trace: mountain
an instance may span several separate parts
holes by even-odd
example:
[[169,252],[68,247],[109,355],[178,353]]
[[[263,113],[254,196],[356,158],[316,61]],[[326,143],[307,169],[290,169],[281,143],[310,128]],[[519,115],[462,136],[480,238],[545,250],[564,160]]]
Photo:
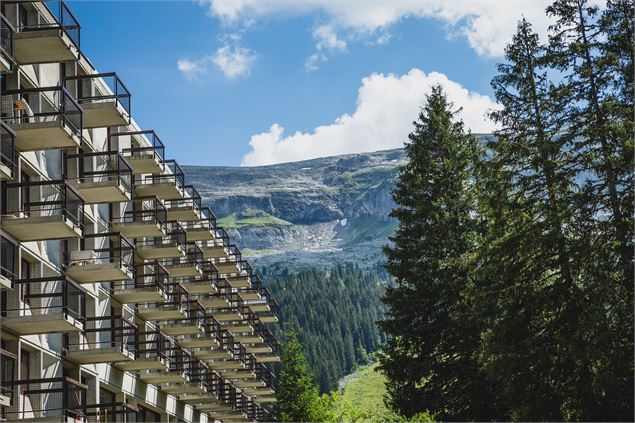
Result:
[[406,160],[403,148],[369,153],[353,154],[259,167],[220,167],[188,166],[184,167],[188,180],[197,186],[205,204],[210,206],[219,219],[219,224],[225,227],[244,253],[257,266],[271,266],[283,261],[287,267],[315,266],[329,268],[336,262],[352,262],[361,267],[376,267],[383,259],[381,248],[398,225],[388,215],[394,205],[391,194],[398,172],[398,167]]

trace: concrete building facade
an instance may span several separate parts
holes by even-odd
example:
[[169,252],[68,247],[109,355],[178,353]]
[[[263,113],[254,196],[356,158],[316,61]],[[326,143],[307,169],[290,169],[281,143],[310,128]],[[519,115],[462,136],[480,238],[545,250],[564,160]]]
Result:
[[267,325],[276,322],[277,304],[222,228],[217,226],[213,212],[203,206],[199,193],[187,181],[177,162],[167,159],[165,145],[154,131],[138,127],[132,117],[133,96],[116,73],[99,73],[81,51],[81,27],[65,1],[1,1],[0,71],[1,76],[0,223],[0,420],[96,422],[169,422],[260,421],[269,419],[265,405],[274,401],[275,379],[268,364],[279,360],[277,343]]

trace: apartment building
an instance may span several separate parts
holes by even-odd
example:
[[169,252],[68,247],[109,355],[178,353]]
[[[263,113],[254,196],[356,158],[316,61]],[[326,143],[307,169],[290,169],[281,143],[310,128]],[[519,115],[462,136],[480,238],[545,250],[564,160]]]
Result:
[[212,211],[204,206],[195,187],[188,184],[179,163],[167,158],[165,145],[154,131],[138,127],[132,117],[133,96],[116,73],[99,73],[82,53],[80,24],[64,1],[1,1],[1,70],[0,227],[0,420],[87,422],[175,422],[262,421],[268,419],[267,405],[274,401],[275,378],[267,365],[278,360],[278,344],[267,325],[277,322],[277,304],[217,222]]

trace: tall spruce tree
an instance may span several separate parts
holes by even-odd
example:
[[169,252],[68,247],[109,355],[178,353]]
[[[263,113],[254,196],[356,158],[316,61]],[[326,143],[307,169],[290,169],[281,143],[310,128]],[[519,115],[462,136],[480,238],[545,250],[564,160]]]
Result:
[[557,0],[546,10],[555,20],[555,24],[551,26],[549,47],[552,53],[553,65],[564,74],[569,94],[567,135],[574,143],[580,173],[584,175],[587,198],[595,212],[590,216],[597,221],[598,229],[607,234],[614,241],[612,249],[621,268],[621,282],[632,294],[633,282],[633,209],[632,184],[633,168],[632,57],[633,53],[632,22],[632,1],[615,1],[608,4],[607,12],[601,13],[598,6],[585,0]]
[[476,359],[479,340],[479,327],[475,319],[466,319],[462,293],[469,275],[462,263],[463,256],[473,248],[475,227],[471,214],[474,209],[472,164],[478,148],[475,138],[464,130],[463,123],[455,120],[455,113],[440,86],[435,86],[428,97],[405,147],[408,161],[401,169],[393,196],[397,205],[390,215],[400,221],[391,246],[386,246],[387,269],[394,278],[394,286],[388,288],[383,300],[388,306],[386,318],[379,323],[389,336],[380,358],[381,368],[387,377],[387,405],[408,417],[427,409],[441,420],[487,420],[497,417],[496,405],[491,387],[480,373]]
[[[570,82],[578,77],[569,76],[559,85],[549,82],[550,65],[563,62],[563,49],[552,44],[549,49],[541,45],[527,22],[521,21],[512,42],[506,50],[507,63],[499,66],[499,75],[492,81],[496,96],[503,109],[492,115],[503,127],[488,145],[491,155],[485,162],[481,173],[480,212],[487,225],[486,234],[475,257],[476,283],[472,292],[477,313],[484,324],[481,362],[489,377],[500,386],[510,420],[620,420],[632,415],[632,296],[624,283],[625,274],[614,216],[607,225],[602,221],[603,211],[611,209],[609,182],[597,183],[595,177],[603,172],[589,165],[595,130],[578,121],[582,115],[579,95],[570,95],[581,88]],[[556,2],[555,7],[564,10],[564,2]],[[595,149],[596,156],[601,156],[601,149]]]
[[[481,361],[490,379],[496,381],[505,401],[508,418],[524,420],[561,420],[573,417],[564,405],[571,397],[566,390],[577,386],[578,380],[575,374],[578,342],[576,326],[582,314],[571,236],[565,231],[571,226],[574,170],[569,166],[571,159],[566,139],[562,137],[564,97],[560,87],[551,83],[548,74],[549,55],[526,20],[522,20],[505,54],[507,62],[498,66],[498,74],[491,82],[497,99],[503,107],[491,115],[502,127],[487,145],[491,156],[485,164],[489,169],[481,177],[481,214],[488,225],[487,235],[482,242],[476,257],[477,281],[474,291],[476,310],[485,323]],[[577,410],[578,403],[570,408]]]
[[310,371],[304,355],[302,346],[298,340],[294,325],[289,325],[285,333],[286,340],[281,357],[281,366],[280,379],[276,387],[276,401],[273,412],[275,419],[282,422],[307,422],[320,421],[321,417],[317,409],[320,398],[317,385],[313,382],[313,375]]

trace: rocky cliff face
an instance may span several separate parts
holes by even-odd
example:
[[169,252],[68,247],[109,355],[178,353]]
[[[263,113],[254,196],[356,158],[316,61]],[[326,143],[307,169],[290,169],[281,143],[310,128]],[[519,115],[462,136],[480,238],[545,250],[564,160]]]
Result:
[[223,226],[227,228],[244,252],[253,256],[253,260],[263,264],[274,261],[296,261],[309,264],[332,264],[333,260],[355,261],[370,260],[374,263],[381,258],[381,247],[397,226],[388,216],[394,205],[391,194],[398,172],[398,166],[404,162],[405,155],[402,149],[347,155],[261,167],[184,167],[188,180],[197,186],[205,204],[212,208]]

